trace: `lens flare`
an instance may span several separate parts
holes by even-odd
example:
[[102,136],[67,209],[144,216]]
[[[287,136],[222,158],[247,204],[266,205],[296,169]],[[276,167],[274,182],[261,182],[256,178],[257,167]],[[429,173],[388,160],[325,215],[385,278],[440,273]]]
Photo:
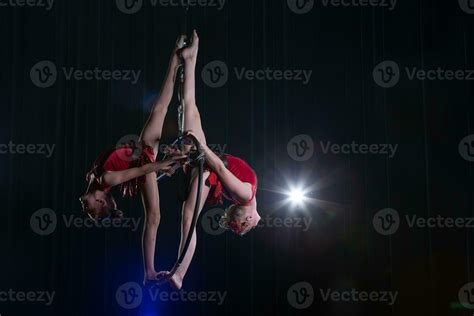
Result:
[[300,187],[293,187],[288,190],[286,194],[288,198],[287,199],[288,202],[295,206],[304,206],[305,202],[307,199],[305,190],[304,190]]

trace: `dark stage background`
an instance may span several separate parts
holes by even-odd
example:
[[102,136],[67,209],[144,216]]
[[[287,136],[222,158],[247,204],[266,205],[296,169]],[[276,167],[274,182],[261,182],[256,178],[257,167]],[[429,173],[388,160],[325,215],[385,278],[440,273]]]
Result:
[[[474,291],[471,256],[473,237],[473,171],[474,149],[472,91],[474,2],[470,0],[450,1],[405,1],[395,2],[354,0],[343,2],[281,0],[193,1],[189,24],[199,30],[201,44],[197,69],[197,99],[208,141],[248,161],[259,175],[258,198],[262,222],[259,228],[241,238],[215,229],[215,214],[223,211],[205,206],[198,225],[198,244],[195,257],[179,297],[166,287],[155,293],[141,286],[143,275],[141,251],[143,212],[140,199],[117,199],[126,216],[138,221],[138,226],[85,227],[78,199],[85,188],[85,175],[98,153],[124,136],[138,134],[148,116],[152,99],[158,94],[184,11],[166,1],[120,1],[65,0],[39,6],[42,1],[0,0],[0,106],[1,231],[0,315],[281,315],[474,315]],[[176,196],[178,181],[175,177],[160,183],[162,219],[157,242],[156,269],[170,269],[178,252],[180,211]],[[308,192],[306,203],[295,207],[282,202],[290,184],[303,186]],[[87,80],[68,76],[70,69],[82,71],[95,69],[117,71],[117,78],[94,78]],[[164,129],[167,144],[177,135],[175,99]],[[125,75],[131,71],[140,72],[136,82]],[[240,72],[264,70],[255,77]],[[334,145],[349,144],[341,154]],[[435,70],[424,77],[420,71]],[[396,149],[392,156],[384,147]]]

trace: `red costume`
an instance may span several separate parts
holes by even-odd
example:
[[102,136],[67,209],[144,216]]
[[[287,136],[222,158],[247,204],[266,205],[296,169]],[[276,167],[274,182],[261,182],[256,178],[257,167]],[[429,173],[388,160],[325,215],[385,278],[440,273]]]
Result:
[[[99,181],[101,184],[101,189],[108,192],[111,188],[103,183],[102,178],[103,174],[108,171],[119,171],[141,166],[145,164],[155,162],[155,154],[152,147],[145,145],[125,144],[102,153],[96,160],[91,171]],[[143,175],[142,177],[131,180],[120,185],[120,191],[124,197],[133,197],[139,192],[139,184],[145,182],[145,178]]]
[[227,162],[227,169],[242,182],[250,183],[252,187],[252,196],[247,202],[243,203],[234,199],[231,194],[227,193],[218,178],[217,174],[212,171],[206,181],[206,185],[210,186],[210,190],[207,201],[211,206],[214,206],[223,203],[223,197],[238,205],[246,205],[250,203],[255,196],[257,187],[257,177],[255,171],[243,160],[237,157],[225,153],[223,160]]

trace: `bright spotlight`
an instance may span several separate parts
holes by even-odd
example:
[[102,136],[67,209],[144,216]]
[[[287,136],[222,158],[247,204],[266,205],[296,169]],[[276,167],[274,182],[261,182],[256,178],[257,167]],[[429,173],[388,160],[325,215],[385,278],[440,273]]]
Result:
[[307,197],[305,195],[305,191],[300,188],[292,188],[288,191],[287,195],[288,197],[288,201],[295,205],[303,205]]

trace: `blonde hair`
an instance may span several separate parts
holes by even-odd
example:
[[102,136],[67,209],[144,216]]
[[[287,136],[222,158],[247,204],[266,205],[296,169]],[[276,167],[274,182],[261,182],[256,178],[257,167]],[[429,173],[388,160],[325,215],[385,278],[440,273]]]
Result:
[[233,204],[227,208],[222,216],[219,221],[219,226],[226,230],[231,230],[235,233],[242,236],[251,229],[246,229],[242,230],[241,226],[242,222],[242,218],[245,213],[238,205]]

